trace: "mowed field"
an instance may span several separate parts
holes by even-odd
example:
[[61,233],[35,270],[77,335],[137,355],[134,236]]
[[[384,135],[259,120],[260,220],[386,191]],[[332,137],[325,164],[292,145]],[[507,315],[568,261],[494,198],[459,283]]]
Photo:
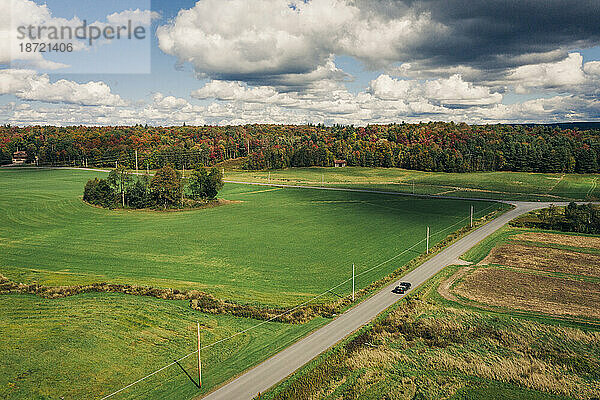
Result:
[[[262,305],[290,306],[313,296],[349,278],[353,261],[360,273],[399,254],[424,239],[426,225],[431,227],[432,245],[466,224],[470,205],[474,205],[478,217],[502,206],[494,203],[446,200],[425,200],[406,197],[227,184],[219,196],[237,203],[210,209],[181,212],[112,211],[88,206],[81,201],[83,185],[89,178],[107,176],[100,172],[61,170],[0,170],[0,273],[15,281],[55,286],[98,282],[127,283],[171,288],[204,290],[223,299]],[[0,398],[15,399],[99,399],[195,350],[195,322],[200,321],[203,346],[227,339],[203,351],[203,387],[200,392],[185,372],[195,378],[195,354],[180,362],[185,371],[175,365],[116,395],[114,399],[191,399],[262,361],[328,321],[319,317],[305,324],[283,324],[223,315],[207,315],[191,309],[188,302],[110,293],[89,293],[59,299],[46,299],[32,295],[9,294],[0,296],[0,359]],[[358,289],[385,275],[424,251],[424,243],[356,280]],[[350,284],[336,289],[337,294],[349,293]],[[334,295],[326,295],[320,301],[335,300]]]
[[[0,295],[0,360],[0,398],[13,400],[70,399],[99,399],[196,350],[197,321],[201,324],[202,345],[208,345],[257,325],[259,321],[225,315],[202,314],[190,308],[187,301],[174,301],[119,294],[90,293],[69,297],[49,300],[32,295]],[[206,392],[244,370],[264,360],[327,321],[320,317],[302,325],[275,323],[263,324],[245,333],[203,350],[203,386],[201,391],[176,364],[111,398],[120,400],[127,399],[183,400],[192,398]],[[197,358],[195,353],[179,363],[197,381]]]
[[[15,281],[48,285],[65,285],[98,282],[137,284],[180,289],[198,289],[226,299],[253,304],[288,306],[315,296],[349,278],[353,262],[358,274],[395,256],[420,241],[418,247],[358,278],[358,287],[362,287],[394,270],[425,250],[426,225],[431,227],[431,246],[466,224],[470,206],[474,205],[476,217],[488,213],[502,205],[486,202],[414,198],[401,196],[300,189],[284,189],[227,183],[219,197],[240,202],[210,209],[181,212],[115,211],[92,207],[82,202],[81,197],[84,184],[90,178],[107,175],[100,172],[64,170],[2,170],[0,174],[0,251],[0,273]],[[347,293],[352,289],[349,284],[337,289],[338,293]]]
[[299,184],[324,184],[329,186],[356,187],[411,193],[460,197],[517,200],[567,201],[572,200],[596,200],[600,198],[600,174],[548,174],[542,173],[508,172],[450,173],[413,171],[394,168],[373,168],[357,167],[335,168],[315,168],[296,168],[272,171],[243,171],[237,170],[227,171],[226,178],[231,180]]

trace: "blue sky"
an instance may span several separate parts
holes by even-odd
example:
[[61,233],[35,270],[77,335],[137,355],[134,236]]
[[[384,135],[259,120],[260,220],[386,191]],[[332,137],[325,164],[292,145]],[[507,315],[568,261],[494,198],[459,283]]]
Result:
[[[540,2],[523,0],[506,7],[504,3],[473,1],[466,8],[462,0],[412,2],[373,0],[312,0],[308,1],[246,0],[154,1],[127,0],[119,1],[11,0],[13,22],[51,26],[74,25],[83,19],[100,27],[127,20],[147,26],[148,41],[113,40],[64,54],[0,54],[0,117],[4,123],[17,124],[96,125],[145,123],[156,125],[270,123],[340,123],[360,125],[406,121],[454,120],[472,123],[593,121],[600,119],[600,29],[592,17],[600,11],[594,3],[551,0],[541,7]],[[15,27],[7,26],[1,28],[10,38]],[[152,16],[143,22],[139,15]]]

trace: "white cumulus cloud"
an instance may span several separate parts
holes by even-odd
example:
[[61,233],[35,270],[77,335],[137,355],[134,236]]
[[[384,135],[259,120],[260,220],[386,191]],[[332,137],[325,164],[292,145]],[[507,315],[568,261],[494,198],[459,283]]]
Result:
[[106,83],[99,81],[92,81],[85,83],[79,83],[72,81],[62,79],[51,83],[48,74],[38,74],[34,71],[30,70],[23,70],[7,69],[5,70],[0,70],[0,94],[12,94],[23,100],[34,100],[52,103],[67,103],[83,105],[98,105],[123,106],[127,104],[119,95],[111,93],[111,89]]
[[496,104],[502,102],[502,95],[498,93],[491,93],[489,88],[473,85],[472,83],[463,81],[462,77],[457,74],[447,78],[433,79],[425,81],[396,79],[384,73],[370,83],[369,92],[379,99],[386,100],[400,100],[436,103],[447,105],[467,106]]
[[134,10],[130,9],[117,13],[110,14],[106,18],[108,23],[112,25],[126,25],[130,20],[133,26],[144,25],[149,25],[152,20],[158,19],[162,16],[158,12],[149,10],[141,10],[138,8]]
[[179,98],[172,96],[166,96],[161,93],[154,93],[153,98],[154,106],[159,109],[163,109],[172,110],[185,108],[189,106],[189,102],[183,98]]
[[582,67],[583,61],[583,57],[578,53],[570,53],[567,58],[557,62],[535,64],[522,66],[517,68],[507,76],[507,81],[513,84],[517,93],[527,93],[534,89],[567,89],[584,83],[586,78]]
[[216,81],[214,80],[209,82],[203,87],[192,92],[190,96],[200,99],[207,99],[212,98],[220,100],[255,102],[263,103],[275,98],[279,95],[273,88],[264,86],[260,87],[249,87],[241,82],[233,81]]
[[160,47],[164,52],[175,56],[182,62],[190,62],[199,75],[219,79],[243,81],[260,85],[303,85],[322,78],[343,80],[348,76],[336,69],[332,61],[333,55],[344,54],[356,57],[371,65],[388,64],[402,58],[405,49],[444,31],[444,26],[432,20],[429,12],[418,13],[412,10],[400,18],[390,19],[376,13],[368,13],[351,2],[342,0],[320,0],[292,2],[280,0],[202,0],[190,9],[181,10],[171,23],[160,27],[157,31]]

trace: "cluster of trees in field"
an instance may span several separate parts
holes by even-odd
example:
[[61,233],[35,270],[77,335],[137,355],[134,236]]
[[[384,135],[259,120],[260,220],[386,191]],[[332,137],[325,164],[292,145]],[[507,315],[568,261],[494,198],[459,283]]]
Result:
[[170,164],[160,168],[151,178],[147,175],[134,175],[123,166],[117,168],[111,171],[107,179],[98,179],[88,180],[84,188],[83,200],[89,203],[108,208],[132,208],[136,209],[149,208],[171,208],[196,207],[216,198],[218,192],[223,186],[223,177],[220,171],[214,167],[209,171],[204,168],[193,170],[188,178],[184,178]]
[[511,224],[517,226],[545,229],[557,230],[567,232],[576,232],[590,234],[600,234],[600,207],[592,204],[584,204],[578,205],[572,201],[568,206],[563,208],[552,206],[548,208],[537,211],[534,215],[527,215],[516,220]]
[[593,173],[600,171],[600,130],[580,130],[550,126],[496,125],[473,125],[438,122],[415,124],[370,125],[365,127],[310,125],[271,125],[152,127],[138,125],[129,127],[58,127],[38,126],[21,128],[6,126],[0,128],[0,162],[7,163],[14,149],[26,150],[32,160],[37,156],[40,163],[46,165],[123,166],[156,169],[170,163],[177,169],[211,166],[219,162],[245,156],[244,169],[271,169],[310,166],[332,166],[334,159],[345,159],[350,166],[385,167],[397,167],[416,170],[456,172],[491,171],[561,172]]

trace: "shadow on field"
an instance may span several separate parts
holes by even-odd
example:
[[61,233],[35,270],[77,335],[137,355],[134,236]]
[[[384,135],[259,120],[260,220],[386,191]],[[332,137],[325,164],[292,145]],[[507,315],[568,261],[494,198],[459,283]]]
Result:
[[197,388],[200,388],[200,386],[192,377],[185,369],[177,360],[174,360],[175,362],[185,374],[194,384]]

